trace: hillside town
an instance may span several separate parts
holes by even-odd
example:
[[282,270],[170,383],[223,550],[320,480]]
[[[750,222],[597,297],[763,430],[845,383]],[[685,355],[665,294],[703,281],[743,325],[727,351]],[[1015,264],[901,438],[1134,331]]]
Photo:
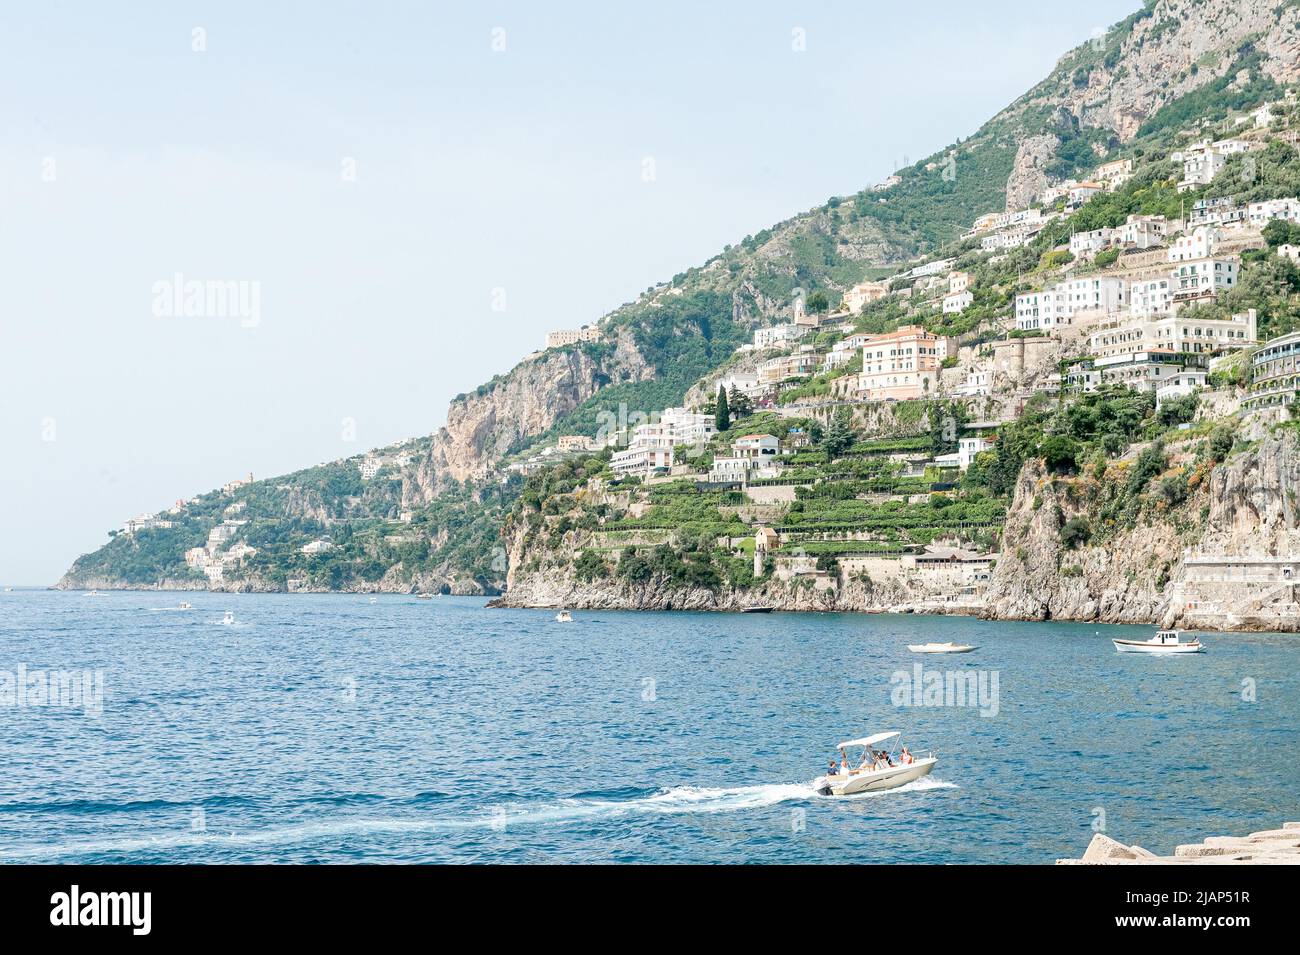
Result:
[[[1208,188],[1232,174],[1247,188],[1270,142],[1295,143],[1293,90],[1282,99],[1208,129],[1203,123],[1181,134],[1186,144],[1162,157],[1107,159],[1083,177],[1050,184],[1025,206],[980,214],[953,248],[843,288],[837,304],[796,297],[786,322],[758,327],[719,372],[689,391],[686,403],[594,435],[565,434],[508,462],[508,470],[528,475],[608,449],[607,477],[590,477],[569,522],[595,524],[573,556],[579,573],[598,580],[646,549],[682,545],[686,499],[714,504],[726,527],[715,552],[748,563],[730,581],[754,589],[766,579],[808,584],[814,593],[844,592],[861,578],[902,608],[976,612],[982,608],[1010,502],[971,489],[966,473],[994,467],[1003,433],[1031,409],[1085,401],[1106,408],[1118,389],[1133,394],[1148,421],[1172,422],[1161,443],[1175,448],[1217,421],[1291,403],[1300,387],[1300,332],[1269,337],[1255,307],[1225,308],[1248,266],[1267,255],[1295,262],[1295,242],[1269,242],[1280,226],[1300,226],[1300,197],[1287,194],[1241,201]],[[1177,589],[1190,608],[1223,581],[1232,561],[1202,552],[1188,557],[1189,579]],[[1077,228],[1098,205],[1158,189],[1168,196],[1161,211],[1134,211],[1096,228]],[[584,588],[554,591],[530,576],[526,547],[519,594],[505,599],[525,604],[553,599],[581,604]],[[938,437],[891,438],[890,423],[919,415],[921,427],[950,432]],[[1055,228],[1055,238],[1031,269],[1009,258]],[[839,424],[853,429],[842,448],[826,452],[826,433]],[[814,500],[840,500],[825,519],[811,516]],[[1151,178],[1158,162],[1170,169],[1168,180]]]

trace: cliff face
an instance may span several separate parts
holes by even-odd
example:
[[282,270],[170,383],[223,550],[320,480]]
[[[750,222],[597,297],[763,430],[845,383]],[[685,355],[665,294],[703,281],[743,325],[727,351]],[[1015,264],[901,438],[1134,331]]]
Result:
[[[1293,430],[1271,435],[1262,423],[1253,424],[1258,443],[1215,467],[1194,470],[1193,443],[1170,450],[1171,473],[1184,466],[1197,477],[1188,496],[1171,508],[1145,506],[1134,527],[1099,533],[1094,542],[1073,548],[1062,540],[1062,528],[1074,517],[1097,519],[1080,497],[1076,482],[1051,477],[1039,461],[1029,461],[1021,472],[1005,524],[1002,548],[984,592],[958,593],[950,580],[930,573],[879,569],[899,561],[882,561],[868,571],[790,579],[770,575],[750,587],[686,587],[660,575],[635,584],[611,575],[583,581],[575,572],[574,559],[595,539],[581,531],[570,531],[550,549],[517,526],[506,537],[510,563],[506,592],[493,606],[600,609],[737,611],[758,606],[795,611],[959,613],[1011,620],[1063,620],[1171,626],[1202,630],[1300,630],[1300,555],[1294,565],[1294,581],[1283,569],[1299,540],[1296,489],[1300,490],[1300,441]],[[1252,570],[1243,582],[1232,558],[1256,558],[1278,557],[1277,566]]]
[[1300,21],[1300,9],[1285,0],[1159,0],[1122,40],[1118,52],[1091,67],[1085,80],[1071,75],[1071,88],[1062,105],[1085,126],[1113,129],[1124,143],[1134,138],[1144,121],[1169,103],[1239,68],[1234,55],[1248,39],[1264,54],[1263,71],[1278,83],[1293,83],[1300,75],[1297,26]]
[[1180,507],[1092,545],[1071,549],[1062,542],[1061,528],[1072,516],[1087,516],[1035,461],[1022,471],[1006,524],[1002,554],[995,568],[986,597],[985,616],[998,619],[1056,619],[1179,626],[1194,629],[1300,630],[1300,607],[1281,567],[1240,569],[1232,558],[1290,557],[1300,539],[1296,531],[1296,498],[1300,469],[1295,432],[1275,436],[1264,433],[1256,446],[1217,466]]
[[598,362],[581,349],[572,348],[549,351],[520,363],[508,374],[486,386],[477,393],[456,399],[449,408],[446,425],[436,433],[429,457],[431,472],[426,488],[432,492],[436,486],[433,475],[461,481],[481,478],[506,454],[527,439],[547,431],[561,415],[572,410],[607,384],[653,379],[654,371],[639,352],[630,330],[619,330],[610,357]]
[[[1012,130],[1018,145],[1017,161],[1007,184],[1007,209],[1023,208],[1027,199],[1047,184],[1044,172],[1064,140],[1089,130],[1112,134],[1119,143],[1132,142],[1149,119],[1182,97],[1222,80],[1238,88],[1249,82],[1248,57],[1257,55],[1263,75],[1282,85],[1300,80],[1300,8],[1287,0],[1157,0],[1142,11],[1062,57],[1051,75],[997,116],[987,126]],[[1103,136],[1094,147],[1099,160],[1108,149]]]

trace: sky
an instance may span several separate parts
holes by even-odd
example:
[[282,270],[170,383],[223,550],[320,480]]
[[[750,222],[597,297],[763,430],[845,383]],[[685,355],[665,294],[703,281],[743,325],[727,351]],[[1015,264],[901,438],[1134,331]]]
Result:
[[[1138,0],[867,3],[254,3],[8,4],[0,14],[0,584],[47,585],[126,520],[249,474],[264,478],[437,430],[450,402],[541,346],[546,330],[581,326],[744,237],[837,195],[850,194],[966,135],[1048,73],[1061,54],[1137,9]],[[187,304],[180,292],[197,287],[206,294]]]

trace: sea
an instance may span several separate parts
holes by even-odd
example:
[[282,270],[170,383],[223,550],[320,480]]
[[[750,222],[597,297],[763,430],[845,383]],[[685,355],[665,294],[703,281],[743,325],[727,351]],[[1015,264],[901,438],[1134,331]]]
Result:
[[[107,592],[101,595],[18,588],[0,594],[0,863],[1042,863],[1081,855],[1095,831],[1162,853],[1208,835],[1245,833],[1300,819],[1300,636],[1286,634],[1208,633],[1203,654],[1163,657],[1116,653],[1111,638],[1150,635],[1151,628],[909,615],[575,611],[569,624],[547,610],[491,610],[480,597]],[[845,740],[887,730],[939,761],[930,775],[896,790],[853,797],[820,796],[812,783]],[[907,645],[950,640],[978,647],[963,655],[917,655]]]

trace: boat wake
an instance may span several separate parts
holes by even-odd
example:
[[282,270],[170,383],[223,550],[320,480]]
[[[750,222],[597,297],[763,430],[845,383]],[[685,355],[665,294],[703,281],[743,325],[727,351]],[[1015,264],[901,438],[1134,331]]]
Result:
[[503,832],[518,828],[545,827],[642,816],[718,813],[754,810],[794,801],[849,802],[928,790],[957,788],[955,784],[925,777],[895,789],[840,797],[818,795],[811,783],[762,785],[731,788],[680,786],[630,798],[593,795],[561,799],[535,806],[507,803],[459,816],[338,817],[244,831],[181,832],[123,839],[75,841],[51,845],[0,848],[0,860],[38,860],[73,856],[148,853],[190,848],[239,849],[243,847],[302,844],[318,841],[389,834],[444,833],[480,830]]

